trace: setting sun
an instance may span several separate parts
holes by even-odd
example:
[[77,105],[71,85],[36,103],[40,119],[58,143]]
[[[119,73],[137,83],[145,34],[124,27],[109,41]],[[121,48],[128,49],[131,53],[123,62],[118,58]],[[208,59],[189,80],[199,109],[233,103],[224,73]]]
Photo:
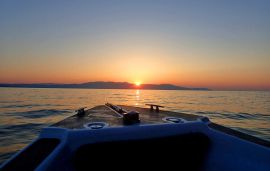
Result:
[[141,82],[135,82],[136,87],[137,86],[140,86],[141,84]]

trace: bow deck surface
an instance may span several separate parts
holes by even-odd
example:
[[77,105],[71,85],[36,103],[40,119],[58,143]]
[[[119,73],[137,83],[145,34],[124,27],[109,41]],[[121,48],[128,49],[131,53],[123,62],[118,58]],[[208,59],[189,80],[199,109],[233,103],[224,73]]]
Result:
[[[118,113],[107,106],[105,105],[102,105],[86,110],[84,116],[79,117],[76,115],[74,115],[63,120],[51,126],[73,129],[79,129],[84,127],[84,124],[91,122],[105,122],[109,124],[109,126],[123,126],[123,122],[121,117]],[[178,117],[188,121],[196,120],[201,117],[199,116],[174,112],[161,110],[160,109],[158,113],[156,110],[151,110],[147,108],[143,108],[128,106],[121,106],[124,110],[129,111],[136,111],[140,113],[140,123],[138,124],[151,124],[164,123],[163,118],[168,117]]]

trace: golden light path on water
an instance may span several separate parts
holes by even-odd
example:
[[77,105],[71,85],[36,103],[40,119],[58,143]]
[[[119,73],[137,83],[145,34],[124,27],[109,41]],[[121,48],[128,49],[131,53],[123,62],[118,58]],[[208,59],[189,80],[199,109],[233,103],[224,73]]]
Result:
[[28,144],[37,137],[41,129],[74,114],[74,110],[86,106],[89,108],[109,102],[115,104],[130,105],[134,106],[145,107],[145,103],[153,103],[165,106],[165,110],[175,111],[206,116],[212,121],[247,133],[258,137],[270,140],[270,92],[264,91],[191,91],[155,90],[120,90],[116,89],[112,90],[104,89],[59,89],[17,88],[0,88],[0,130],[1,134],[0,141],[0,162],[2,162],[15,152]]

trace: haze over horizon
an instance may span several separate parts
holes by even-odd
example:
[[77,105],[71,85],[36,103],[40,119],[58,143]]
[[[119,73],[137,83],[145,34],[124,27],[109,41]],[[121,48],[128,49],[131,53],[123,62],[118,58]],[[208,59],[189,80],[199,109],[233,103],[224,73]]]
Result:
[[270,5],[270,1],[264,0],[248,0],[244,1],[236,0],[223,0],[219,1],[209,0],[202,1],[150,0],[125,1],[117,0],[105,1],[101,0],[83,1],[76,1],[64,0],[54,1],[50,0],[46,1],[8,1],[2,0],[0,4],[0,83],[78,83],[98,81],[128,82],[132,83],[139,82],[143,84],[171,84],[188,87],[205,87],[216,90],[270,90]]

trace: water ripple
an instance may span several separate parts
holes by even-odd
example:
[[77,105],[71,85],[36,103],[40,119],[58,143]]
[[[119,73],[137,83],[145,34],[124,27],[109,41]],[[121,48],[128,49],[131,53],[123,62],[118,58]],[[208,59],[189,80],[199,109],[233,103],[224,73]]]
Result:
[[32,123],[24,123],[26,124],[12,125],[1,126],[1,129],[5,129],[7,131],[17,132],[18,131],[27,130],[35,128],[35,129],[39,127],[41,128],[44,124]]
[[39,118],[48,117],[52,115],[58,115],[68,113],[71,111],[69,110],[64,110],[48,109],[44,109],[40,110],[34,110],[22,112],[16,112],[10,113],[10,114],[18,116],[20,116],[28,118]]

